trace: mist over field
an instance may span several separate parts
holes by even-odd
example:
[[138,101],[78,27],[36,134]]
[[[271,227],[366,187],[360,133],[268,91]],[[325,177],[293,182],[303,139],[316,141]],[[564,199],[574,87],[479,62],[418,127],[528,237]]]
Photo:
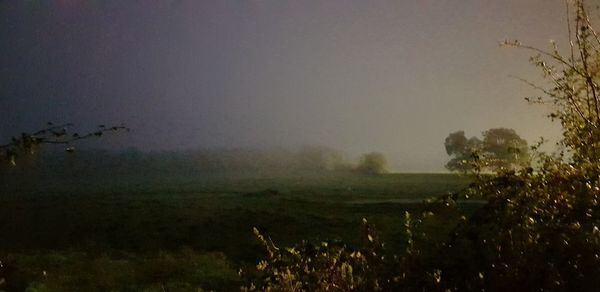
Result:
[[528,141],[537,140],[539,136],[555,137],[559,131],[545,123],[544,108],[533,109],[521,99],[534,93],[528,86],[508,77],[511,73],[535,81],[538,75],[526,63],[528,53],[498,48],[498,41],[514,37],[545,48],[550,40],[565,41],[563,4],[539,0],[471,1],[304,1],[300,3],[281,1],[1,1],[0,6],[0,75],[0,140],[5,141],[22,132],[35,131],[50,121],[57,123],[74,123],[82,132],[101,123],[124,123],[133,130],[125,135],[115,135],[91,146],[121,150],[133,147],[146,151],[167,151],[203,148],[297,148],[303,145],[322,145],[341,150],[355,157],[370,151],[380,151],[386,155],[393,170],[403,172],[441,172],[447,158],[442,141],[450,132],[462,129],[470,136],[476,136],[486,129],[497,127],[513,128]]
[[600,38],[594,26],[600,23],[600,5],[594,0],[379,0],[317,0],[295,1],[273,0],[0,0],[0,291],[499,291],[595,291],[600,285]]

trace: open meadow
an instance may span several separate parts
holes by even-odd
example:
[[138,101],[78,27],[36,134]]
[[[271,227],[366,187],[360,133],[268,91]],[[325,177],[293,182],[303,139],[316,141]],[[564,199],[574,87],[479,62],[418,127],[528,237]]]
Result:
[[[406,243],[404,224],[405,211],[416,215],[425,209],[422,201],[465,188],[470,181],[467,177],[451,174],[390,174],[379,176],[329,172],[280,174],[220,173],[188,174],[171,172],[163,174],[48,177],[5,176],[0,199],[0,255],[5,267],[3,272],[9,286],[17,290],[27,288],[58,290],[83,289],[88,290],[158,290],[168,286],[170,291],[190,291],[198,287],[206,289],[236,290],[240,283],[239,269],[252,269],[265,252],[252,231],[254,226],[280,246],[288,246],[306,240],[318,243],[322,241],[342,241],[350,245],[360,245],[360,225],[363,217],[374,224],[391,253],[402,249]],[[424,227],[443,238],[458,222],[458,212],[436,212],[437,218]],[[460,209],[474,210],[481,204],[467,201]]]

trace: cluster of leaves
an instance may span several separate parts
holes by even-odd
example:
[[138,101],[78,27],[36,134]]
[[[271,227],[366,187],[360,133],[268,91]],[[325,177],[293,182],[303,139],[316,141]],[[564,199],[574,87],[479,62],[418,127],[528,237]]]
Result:
[[[559,52],[558,45],[552,41],[552,50],[548,51],[525,45],[517,41],[506,41],[501,45],[532,50],[537,54],[529,59],[533,65],[541,69],[547,83],[546,85],[537,85],[522,79],[521,80],[542,92],[540,96],[526,98],[530,103],[543,104],[548,104],[553,111],[547,116],[553,120],[557,120],[561,123],[563,137],[559,144],[564,146],[559,158],[570,157],[576,164],[580,162],[584,163],[595,162],[600,158],[600,129],[600,89],[598,85],[600,81],[600,39],[592,26],[583,0],[575,0],[573,6],[575,10],[575,19],[568,18],[570,47],[568,56],[564,56]],[[567,10],[571,6],[567,5]]]
[[71,133],[68,129],[73,126],[71,123],[56,125],[48,121],[47,127],[33,133],[23,133],[17,137],[12,137],[10,142],[0,146],[0,162],[7,161],[12,165],[16,165],[16,161],[19,156],[27,153],[32,154],[36,151],[39,146],[46,144],[57,144],[66,145],[65,151],[72,152],[76,149],[71,145],[77,141],[94,137],[101,137],[105,132],[125,130],[129,132],[129,129],[123,125],[113,126],[108,127],[100,124],[96,130],[85,134]]
[[482,133],[483,140],[476,137],[466,138],[464,131],[458,131],[450,134],[445,140],[444,146],[448,155],[452,156],[452,159],[446,164],[446,168],[452,171],[459,171],[465,173],[475,171],[477,172],[489,170],[493,171],[514,170],[530,164],[530,157],[529,148],[526,140],[522,139],[513,129],[501,128],[494,128]]

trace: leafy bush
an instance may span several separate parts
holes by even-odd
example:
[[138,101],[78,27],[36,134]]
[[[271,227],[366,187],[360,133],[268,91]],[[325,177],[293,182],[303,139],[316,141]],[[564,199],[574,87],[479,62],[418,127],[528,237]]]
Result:
[[600,283],[600,229],[600,211],[598,204],[600,185],[600,165],[574,166],[553,161],[535,173],[528,169],[517,173],[506,173],[494,179],[482,183],[473,191],[490,195],[488,204],[458,228],[438,254],[446,258],[440,262],[440,269],[443,273],[445,288],[453,290],[470,290],[505,291],[510,289],[525,290],[543,290],[590,291]]
[[360,249],[352,249],[340,242],[325,242],[315,245],[305,241],[295,247],[282,249],[275,246],[271,240],[266,238],[255,229],[255,233],[257,237],[268,252],[268,258],[258,263],[255,272],[250,274],[250,282],[247,286],[242,287],[242,291],[373,291],[391,287],[399,282],[399,278],[382,283],[382,279],[392,279],[386,276],[389,265],[399,259],[391,257],[386,257],[383,247],[369,224],[364,219],[363,230],[363,237],[364,247]]

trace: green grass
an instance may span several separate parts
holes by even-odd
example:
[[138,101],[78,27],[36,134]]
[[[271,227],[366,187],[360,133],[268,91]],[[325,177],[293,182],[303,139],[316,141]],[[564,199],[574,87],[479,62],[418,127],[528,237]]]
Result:
[[[281,246],[292,245],[304,239],[315,241],[340,240],[358,246],[360,222],[363,217],[376,225],[384,240],[393,251],[403,248],[405,241],[403,226],[405,210],[416,215],[424,210],[423,200],[463,188],[470,182],[467,178],[449,174],[393,174],[381,176],[324,173],[316,174],[299,173],[285,176],[259,176],[248,174],[227,174],[193,175],[177,174],[146,176],[97,177],[49,178],[18,186],[19,181],[4,185],[3,194],[0,198],[0,258],[13,258],[13,266],[39,270],[45,268],[27,255],[52,253],[72,257],[74,253],[83,253],[87,261],[104,258],[111,263],[138,275],[144,259],[167,253],[176,259],[183,249],[202,254],[221,253],[232,268],[253,264],[265,254],[251,233],[254,226]],[[456,214],[440,212],[428,228],[443,237],[457,221]],[[228,283],[233,283],[229,272],[219,272]],[[61,266],[57,273],[66,273]],[[466,204],[463,208],[477,208]],[[31,282],[40,278],[30,277]]]

